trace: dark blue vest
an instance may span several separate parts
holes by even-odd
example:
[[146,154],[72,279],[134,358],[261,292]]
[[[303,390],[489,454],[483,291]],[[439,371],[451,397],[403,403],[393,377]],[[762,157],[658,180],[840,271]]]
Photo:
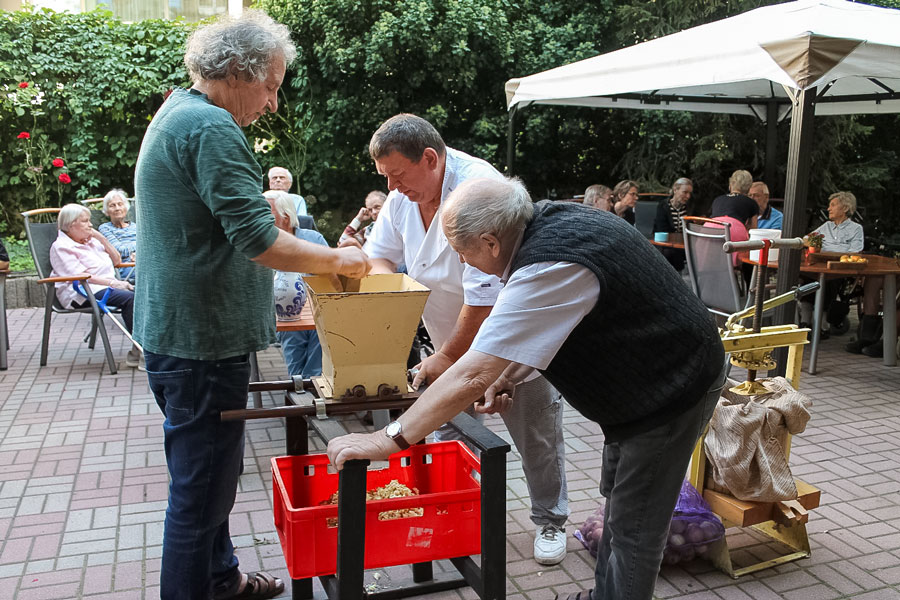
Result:
[[576,203],[543,201],[536,203],[534,217],[525,230],[522,245],[513,262],[513,271],[531,263],[546,261],[563,261],[581,264],[591,270],[600,282],[600,298],[591,312],[575,328],[543,374],[581,414],[600,424],[608,441],[616,441],[653,428],[692,407],[711,386],[724,365],[724,352],[713,317],[659,252],[635,228],[614,214]]

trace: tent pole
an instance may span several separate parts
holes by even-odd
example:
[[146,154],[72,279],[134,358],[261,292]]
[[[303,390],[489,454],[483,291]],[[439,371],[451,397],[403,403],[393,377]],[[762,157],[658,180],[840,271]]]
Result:
[[780,188],[776,181],[777,127],[778,105],[776,102],[767,102],[766,140],[764,181],[770,188],[772,195],[775,195]]
[[[798,91],[793,100],[793,106],[787,164],[783,232],[784,237],[796,237],[805,235],[807,224],[806,211],[809,177],[810,156],[813,142],[816,87]],[[776,294],[785,293],[798,283],[801,257],[801,249],[782,249],[779,254],[779,264],[776,288]],[[794,322],[794,303],[789,303],[776,308],[774,319],[775,324],[785,324]],[[779,375],[784,375],[787,364],[787,348],[782,348],[775,352]]]
[[509,113],[507,139],[507,176],[513,176],[514,172],[515,142],[515,128],[514,124],[515,118],[519,105],[515,104],[511,109]]

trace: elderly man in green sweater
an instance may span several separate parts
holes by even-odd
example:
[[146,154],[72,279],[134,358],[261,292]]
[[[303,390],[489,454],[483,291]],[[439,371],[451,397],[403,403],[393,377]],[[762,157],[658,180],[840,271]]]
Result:
[[163,541],[160,596],[165,600],[271,598],[283,592],[284,582],[266,573],[241,573],[230,539],[228,521],[242,467],[244,432],[243,422],[221,422],[220,411],[246,407],[250,368],[247,355],[276,341],[272,269],[296,272],[337,273],[359,278],[369,271],[368,258],[356,247],[335,250],[306,242],[278,229],[261,189],[262,174],[242,129],[277,106],[277,94],[287,67],[297,54],[287,29],[260,12],[248,11],[239,19],[228,19],[196,29],[188,41],[184,59],[194,84],[189,90],[175,89],[152,120],[144,138],[136,167],[137,212],[141,223],[136,246],[143,263],[136,284],[134,336],[144,347],[150,386],[164,415],[165,450],[171,480]]

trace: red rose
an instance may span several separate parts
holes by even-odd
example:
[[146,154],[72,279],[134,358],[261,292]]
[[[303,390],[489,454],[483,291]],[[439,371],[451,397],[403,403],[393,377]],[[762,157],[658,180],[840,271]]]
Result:
[[62,158],[57,158],[52,161],[52,165],[55,167],[63,167],[65,164]]
[[17,139],[30,139],[30,134],[27,132],[24,131],[19,134],[18,133]]
[[23,89],[29,87],[29,86],[28,82],[20,82],[18,85],[18,87]]
[[58,176],[59,181],[64,184],[68,184],[72,181],[70,177],[67,173],[63,173]]

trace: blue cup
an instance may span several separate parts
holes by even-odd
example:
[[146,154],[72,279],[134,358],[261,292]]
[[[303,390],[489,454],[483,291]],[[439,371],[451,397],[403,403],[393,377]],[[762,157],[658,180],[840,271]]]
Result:
[[661,242],[667,242],[669,238],[669,236],[668,232],[655,232],[654,235],[654,241]]

